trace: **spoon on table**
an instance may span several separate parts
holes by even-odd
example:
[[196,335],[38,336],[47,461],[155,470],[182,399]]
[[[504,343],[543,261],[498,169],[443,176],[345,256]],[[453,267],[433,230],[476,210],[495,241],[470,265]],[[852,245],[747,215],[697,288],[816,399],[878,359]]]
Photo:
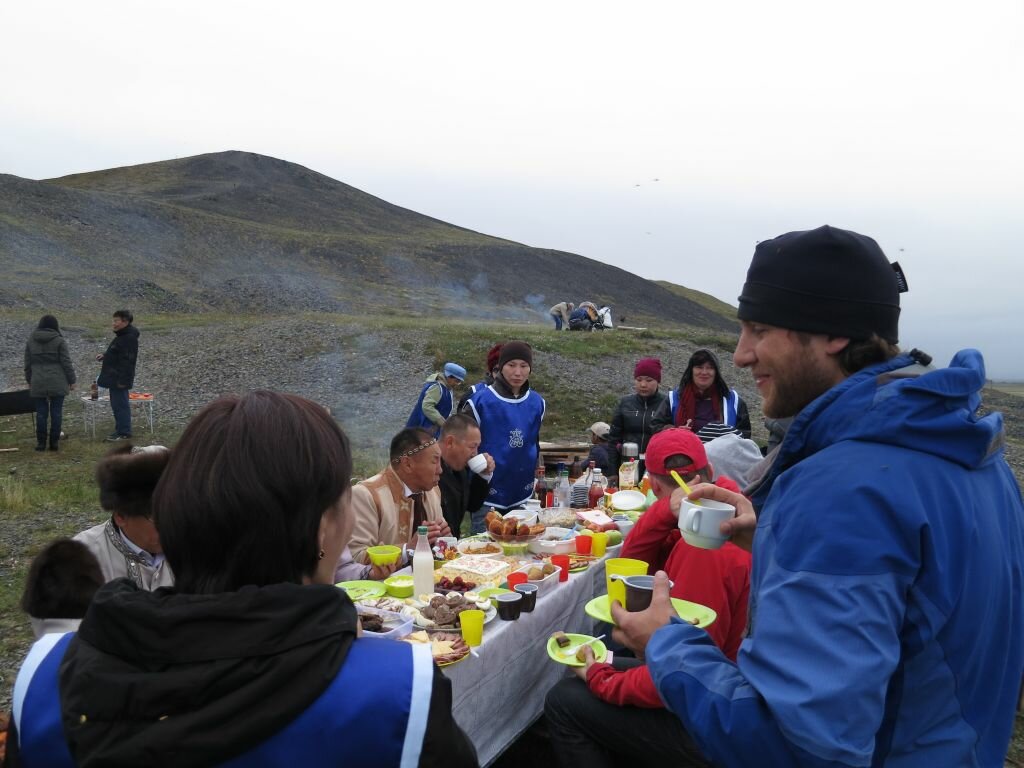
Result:
[[566,658],[573,656],[577,653],[579,649],[585,646],[590,645],[602,639],[607,635],[603,634],[599,636],[570,648],[561,651],[561,655]]

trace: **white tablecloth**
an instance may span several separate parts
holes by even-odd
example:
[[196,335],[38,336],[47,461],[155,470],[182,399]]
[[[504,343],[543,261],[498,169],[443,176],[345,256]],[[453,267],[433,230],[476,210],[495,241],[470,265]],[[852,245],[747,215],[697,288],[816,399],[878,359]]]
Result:
[[586,572],[570,575],[569,579],[538,599],[533,613],[523,613],[517,621],[506,621],[496,618],[485,626],[482,646],[476,648],[479,658],[471,656],[442,670],[452,683],[454,717],[475,745],[481,765],[487,765],[499,756],[543,711],[544,698],[548,690],[570,672],[568,667],[554,662],[547,656],[546,645],[551,633],[558,631],[592,634],[596,622],[584,613],[584,607],[591,598],[606,593],[604,560],[595,562]]

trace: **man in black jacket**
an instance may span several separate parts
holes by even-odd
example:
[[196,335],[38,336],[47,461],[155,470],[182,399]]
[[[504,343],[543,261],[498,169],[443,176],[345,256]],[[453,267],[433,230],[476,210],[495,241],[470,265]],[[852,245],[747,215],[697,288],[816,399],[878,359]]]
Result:
[[470,470],[468,466],[471,459],[477,455],[482,435],[474,419],[466,414],[456,414],[446,420],[441,431],[440,438],[442,473],[439,483],[442,497],[442,512],[454,536],[458,536],[465,515],[480,508],[487,497],[490,487],[490,479],[495,467],[493,458],[487,453],[481,455],[487,462],[481,473]]
[[105,353],[98,355],[96,359],[102,362],[101,371],[96,383],[101,387],[108,388],[111,406],[115,422],[115,431],[107,437],[108,442],[132,438],[131,417],[129,401],[129,392],[133,385],[137,359],[139,331],[133,326],[133,314],[128,310],[118,310],[113,313],[112,325],[115,336]]

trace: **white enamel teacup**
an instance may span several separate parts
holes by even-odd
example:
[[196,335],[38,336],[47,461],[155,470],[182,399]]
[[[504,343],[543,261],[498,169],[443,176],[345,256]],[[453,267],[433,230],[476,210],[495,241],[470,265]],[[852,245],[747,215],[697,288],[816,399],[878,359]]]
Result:
[[683,539],[690,545],[705,549],[718,549],[729,539],[720,532],[721,523],[734,517],[736,511],[734,506],[709,499],[701,499],[699,504],[683,498],[680,506],[678,524]]

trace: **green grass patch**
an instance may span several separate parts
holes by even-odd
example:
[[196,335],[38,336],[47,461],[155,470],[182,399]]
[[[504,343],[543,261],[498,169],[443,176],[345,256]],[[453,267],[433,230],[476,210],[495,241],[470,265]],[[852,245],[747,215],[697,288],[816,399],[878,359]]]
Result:
[[992,382],[989,386],[993,389],[997,390],[1006,394],[1012,395],[1020,397],[1024,397],[1024,382]]

